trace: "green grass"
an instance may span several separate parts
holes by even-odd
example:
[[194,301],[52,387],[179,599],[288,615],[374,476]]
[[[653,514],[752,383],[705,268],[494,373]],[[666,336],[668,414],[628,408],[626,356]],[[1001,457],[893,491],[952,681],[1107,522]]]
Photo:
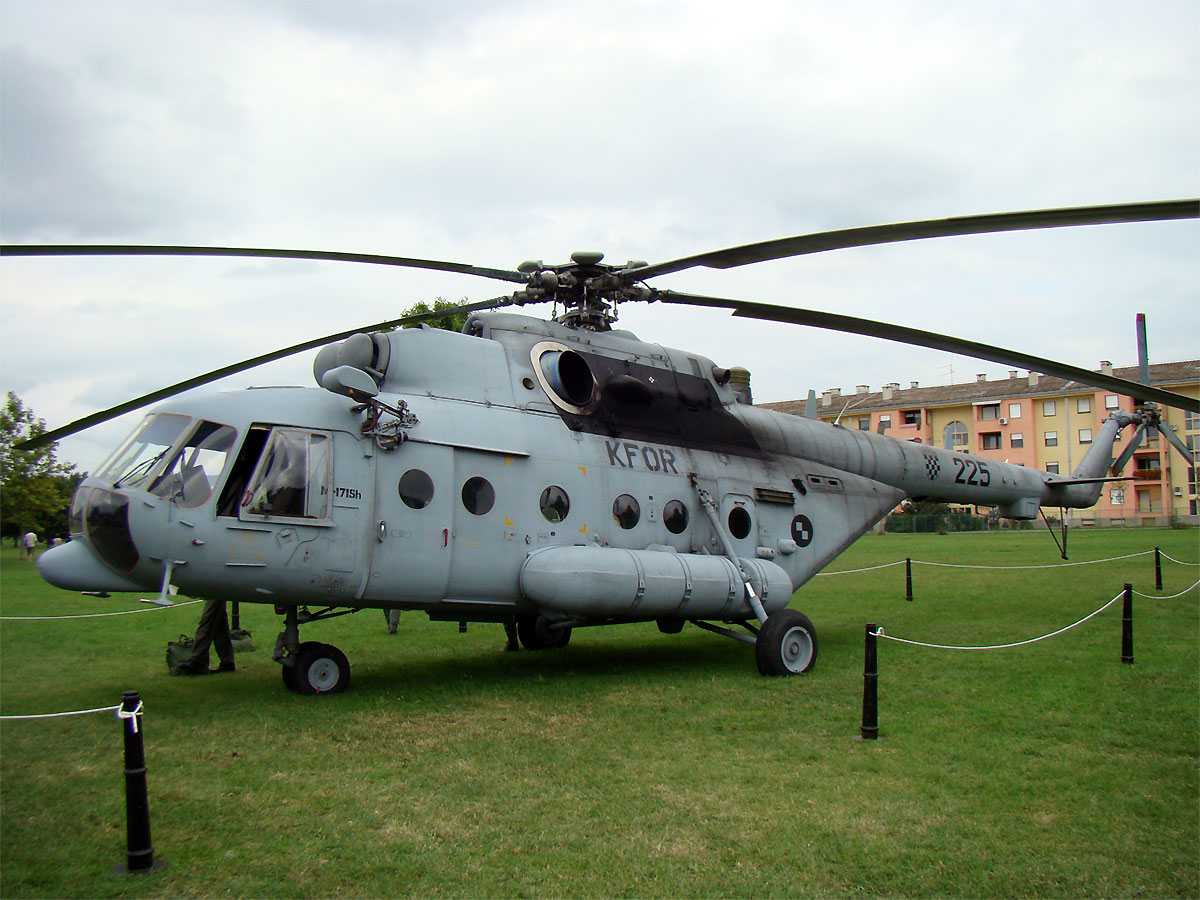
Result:
[[[200,606],[89,620],[0,623],[0,713],[11,715],[115,705],[126,688],[142,692],[153,840],[166,869],[137,878],[110,873],[124,858],[124,805],[120,727],[109,715],[0,723],[0,896],[15,897],[710,897],[879,896],[1194,897],[1200,894],[1200,787],[1197,780],[1200,635],[1196,590],[1178,599],[1135,599],[1135,666],[1120,664],[1120,605],[1054,640],[1010,650],[966,653],[879,643],[881,741],[859,741],[864,623],[875,620],[891,635],[948,644],[988,644],[1034,637],[1074,621],[1111,599],[1128,580],[1143,594],[1175,594],[1200,576],[1200,570],[1165,563],[1165,591],[1154,592],[1151,556],[1061,569],[988,571],[915,567],[915,602],[904,602],[904,567],[814,580],[794,600],[817,624],[822,648],[816,671],[800,678],[765,679],[755,671],[751,648],[689,628],[663,636],[652,625],[579,630],[562,652],[501,654],[502,628],[475,624],[467,634],[413,612],[390,637],[377,610],[304,627],[301,635],[340,645],[355,666],[349,692],[309,699],[286,692],[269,652],[280,625],[269,607],[242,607],[260,649],[238,657],[238,673],[199,679],[169,677],[164,663],[165,641],[194,629]],[[905,558],[1007,566],[1059,562],[1045,533],[866,536],[831,567],[846,570]],[[0,572],[3,616],[58,615],[132,608],[129,597],[86,598],[47,587],[6,547]],[[1072,533],[1072,561],[1114,556],[1159,546],[1178,559],[1198,561],[1196,531],[1132,530]]]

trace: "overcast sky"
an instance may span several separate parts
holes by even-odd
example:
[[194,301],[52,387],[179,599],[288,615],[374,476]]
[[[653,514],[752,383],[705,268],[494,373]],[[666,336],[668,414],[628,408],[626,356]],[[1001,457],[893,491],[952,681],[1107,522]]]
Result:
[[[654,262],[763,239],[853,226],[1013,210],[1200,196],[1200,5],[1193,0],[1137,2],[646,2],[268,2],[84,2],[0,0],[0,238],[6,242],[189,243],[361,251],[515,268],[525,258],[564,262],[577,248]],[[421,300],[493,297],[512,286],[463,276],[332,263],[124,258],[1,260],[0,389],[16,391],[52,427],[171,382],[307,338],[380,321]],[[657,279],[657,287],[842,312],[953,334],[1085,366],[1135,363],[1134,314],[1148,313],[1152,359],[1165,362],[1200,357],[1200,227],[1190,221],[946,239],[843,251],[723,271],[696,269]],[[1004,377],[1008,367],[817,330],[736,320],[719,311],[623,306],[620,324],[651,340],[752,369],[756,401],[785,400],[833,387]],[[139,414],[61,443],[60,458],[92,469],[135,422]],[[310,352],[205,389],[312,382]]]

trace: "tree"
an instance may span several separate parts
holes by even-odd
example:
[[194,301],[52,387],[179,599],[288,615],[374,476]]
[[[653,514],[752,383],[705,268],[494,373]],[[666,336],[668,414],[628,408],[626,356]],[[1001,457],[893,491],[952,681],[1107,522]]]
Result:
[[7,536],[33,531],[44,537],[48,533],[67,532],[68,509],[74,489],[83,478],[71,464],[61,463],[56,459],[56,444],[52,443],[36,449],[19,449],[15,445],[46,432],[44,421],[37,418],[11,390],[6,397],[0,415],[0,532]]
[[[423,323],[435,328],[453,331],[461,331],[466,322],[469,314],[465,312],[452,314],[429,320]],[[422,301],[415,304],[404,312],[403,315],[414,315],[454,308],[460,304],[439,297],[431,307]],[[418,327],[417,324],[405,327]],[[465,297],[462,303],[466,302]]]

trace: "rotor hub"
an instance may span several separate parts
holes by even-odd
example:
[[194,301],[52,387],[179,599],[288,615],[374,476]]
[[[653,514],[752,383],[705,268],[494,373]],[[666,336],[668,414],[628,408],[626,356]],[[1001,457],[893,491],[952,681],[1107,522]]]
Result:
[[648,300],[654,295],[650,289],[630,281],[621,273],[645,264],[635,261],[620,266],[603,263],[604,254],[598,251],[574,251],[570,263],[548,266],[540,261],[524,261],[517,269],[528,276],[528,287],[516,295],[520,302],[550,302],[563,305],[563,312],[554,317],[556,321],[569,327],[595,331],[608,331],[617,317],[617,303],[633,300]]

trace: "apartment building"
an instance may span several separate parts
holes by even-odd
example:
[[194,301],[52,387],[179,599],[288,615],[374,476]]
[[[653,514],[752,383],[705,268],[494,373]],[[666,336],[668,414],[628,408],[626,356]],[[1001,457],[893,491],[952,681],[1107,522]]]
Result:
[[[913,441],[1068,475],[1082,459],[1104,419],[1113,409],[1133,410],[1133,398],[1059,378],[1010,370],[1006,379],[990,380],[980,374],[973,382],[926,388],[913,381],[906,389],[894,382],[875,392],[860,384],[851,395],[835,388],[825,391],[817,402],[817,417],[849,427],[879,431],[896,439]],[[1200,416],[1172,408],[1164,410],[1164,422],[1173,427],[1192,453],[1187,461],[1157,433],[1137,450],[1123,473],[1127,479],[1108,484],[1099,503],[1093,509],[1070,511],[1077,523],[1119,524],[1127,519],[1182,517],[1194,524],[1200,523],[1200,495],[1196,476],[1200,458]],[[1200,397],[1200,360],[1150,365],[1151,384],[1194,398]],[[791,414],[805,415],[806,399],[759,405]],[[1104,361],[1099,371],[1138,381],[1137,367],[1114,368]],[[1133,438],[1135,428],[1126,428],[1113,452],[1116,457]]]

